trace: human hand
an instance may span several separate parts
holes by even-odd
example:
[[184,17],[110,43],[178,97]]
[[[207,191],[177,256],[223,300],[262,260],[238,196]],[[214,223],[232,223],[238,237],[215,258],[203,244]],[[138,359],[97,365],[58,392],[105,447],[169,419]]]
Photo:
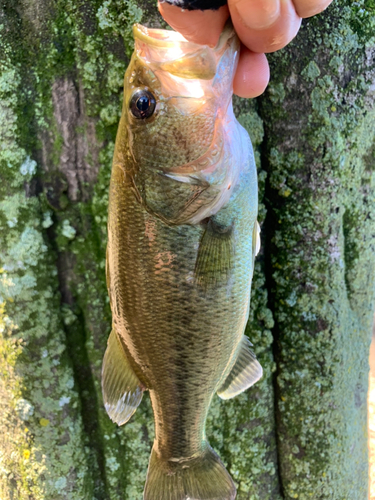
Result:
[[255,97],[263,93],[268,84],[269,78],[269,67],[265,53],[275,52],[288,44],[296,35],[300,27],[302,18],[310,17],[324,10],[333,0],[228,0],[228,4],[216,10],[185,10],[164,1],[159,0],[159,9],[163,17],[168,24],[190,41],[201,44],[215,46],[226,21],[230,14],[235,29],[242,43],[239,62],[233,83],[234,93],[242,97]]

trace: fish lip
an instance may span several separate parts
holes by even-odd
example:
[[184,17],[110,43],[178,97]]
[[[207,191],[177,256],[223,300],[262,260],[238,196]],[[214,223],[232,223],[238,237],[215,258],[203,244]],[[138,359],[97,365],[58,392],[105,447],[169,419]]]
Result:
[[175,31],[160,29],[149,28],[138,23],[133,25],[133,31],[134,39],[141,41],[145,43],[150,46],[157,48],[169,48],[174,46],[178,42],[182,43],[187,44],[194,50],[196,48],[201,48],[202,46],[194,43],[187,40],[179,33]]
[[149,28],[138,23],[133,25],[133,31],[134,39],[142,42],[154,48],[169,48],[174,47],[176,43],[182,43],[188,52],[197,50],[208,49],[214,52],[220,52],[227,43],[229,39],[235,36],[235,32],[231,21],[228,21],[225,26],[220,36],[216,46],[212,48],[207,45],[202,45],[191,42],[184,38],[183,35],[175,31],[153,28]]

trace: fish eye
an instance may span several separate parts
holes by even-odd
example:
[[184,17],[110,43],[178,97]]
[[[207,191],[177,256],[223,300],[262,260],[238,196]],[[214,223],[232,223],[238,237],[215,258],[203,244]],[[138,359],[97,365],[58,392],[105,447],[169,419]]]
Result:
[[152,93],[147,90],[143,89],[141,90],[137,90],[133,95],[130,101],[130,110],[134,117],[141,119],[149,118],[153,114],[155,110],[156,104],[156,100]]

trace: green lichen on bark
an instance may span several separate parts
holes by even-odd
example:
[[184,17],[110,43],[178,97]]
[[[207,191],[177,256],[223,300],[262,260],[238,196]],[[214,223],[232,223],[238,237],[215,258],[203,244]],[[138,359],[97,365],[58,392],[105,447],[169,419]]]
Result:
[[[375,72],[374,5],[370,2],[342,2],[332,5],[325,15],[306,22],[296,40],[288,49],[272,57],[273,80],[269,90],[270,97],[263,98],[261,115],[267,128],[263,159],[269,174],[266,192],[268,213],[266,221],[268,270],[267,278],[271,291],[271,304],[276,320],[275,335],[278,452],[284,498],[345,500],[367,498],[368,471],[367,458],[366,401],[368,377],[368,355],[374,299],[374,241],[375,231],[373,158],[375,123],[373,81]],[[365,24],[358,24],[358,8]],[[283,97],[275,100],[281,88]]]
[[[2,179],[0,190],[0,257],[1,261],[0,288],[0,368],[2,375],[1,389],[2,429],[0,463],[0,490],[2,498],[64,499],[80,499],[89,497],[92,486],[87,463],[79,402],[70,361],[66,352],[66,345],[59,307],[58,286],[53,254],[44,236],[42,205],[35,193],[37,188],[33,180],[38,166],[23,146],[22,136],[24,123],[19,118],[22,88],[26,68],[19,63],[7,35],[11,21],[17,23],[16,14],[13,10],[0,27],[0,35],[2,48],[0,86],[1,99],[0,160]],[[21,41],[17,48],[23,50]]]

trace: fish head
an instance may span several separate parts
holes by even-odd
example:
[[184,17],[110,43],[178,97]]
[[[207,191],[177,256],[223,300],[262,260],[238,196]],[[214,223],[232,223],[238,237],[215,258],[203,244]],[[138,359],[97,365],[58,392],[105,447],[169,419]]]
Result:
[[[190,206],[190,211],[197,208],[197,202],[191,207],[191,197],[199,199],[198,190],[206,191],[210,182],[193,176],[182,176],[178,173],[193,173],[201,168],[194,164],[219,146],[218,142],[222,139],[219,130],[231,102],[233,76],[238,61],[239,43],[231,25],[226,26],[215,48],[193,44],[177,32],[158,29],[149,29],[140,25],[134,25],[135,50],[125,75],[124,88],[124,100],[121,127],[126,129],[129,162],[127,167],[134,177],[139,197],[148,209],[171,223],[190,219],[183,207]],[[172,180],[185,186],[177,186],[172,201],[163,196]]]

